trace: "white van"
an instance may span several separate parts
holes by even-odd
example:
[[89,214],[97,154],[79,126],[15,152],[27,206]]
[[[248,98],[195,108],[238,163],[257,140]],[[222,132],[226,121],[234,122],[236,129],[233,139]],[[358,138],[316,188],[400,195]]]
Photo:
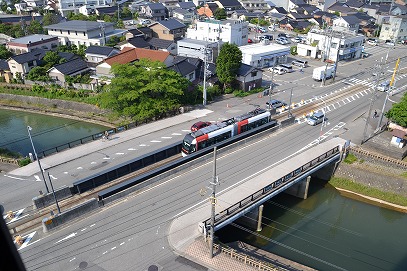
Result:
[[278,66],[276,67],[272,68],[274,67],[269,68],[269,71],[273,72],[277,74],[281,75],[286,73],[286,69],[285,69],[282,67]]

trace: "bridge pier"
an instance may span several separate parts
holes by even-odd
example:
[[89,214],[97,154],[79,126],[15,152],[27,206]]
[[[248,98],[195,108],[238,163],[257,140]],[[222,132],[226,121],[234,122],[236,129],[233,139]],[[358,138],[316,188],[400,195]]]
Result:
[[247,228],[252,229],[250,230],[261,231],[262,229],[262,215],[264,206],[262,205],[261,205],[257,208],[255,208],[251,210],[243,216],[236,220],[236,223]]
[[323,167],[314,173],[313,172],[312,176],[325,181],[329,181],[333,175],[336,169],[337,163],[330,163],[330,164]]
[[304,199],[307,199],[308,193],[309,185],[311,178],[311,176],[309,176],[307,177],[301,181],[293,185],[284,191],[286,193],[293,196]]

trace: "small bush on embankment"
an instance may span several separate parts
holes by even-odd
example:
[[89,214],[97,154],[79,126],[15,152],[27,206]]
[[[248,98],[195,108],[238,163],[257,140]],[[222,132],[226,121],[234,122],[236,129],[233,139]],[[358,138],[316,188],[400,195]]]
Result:
[[357,161],[358,161],[358,158],[354,155],[351,153],[349,153],[343,161],[344,162],[348,164],[352,164]]
[[340,188],[358,193],[367,196],[385,201],[391,203],[403,206],[407,206],[407,198],[401,195],[394,193],[383,191],[357,183],[345,178],[333,177],[329,182],[332,186]]

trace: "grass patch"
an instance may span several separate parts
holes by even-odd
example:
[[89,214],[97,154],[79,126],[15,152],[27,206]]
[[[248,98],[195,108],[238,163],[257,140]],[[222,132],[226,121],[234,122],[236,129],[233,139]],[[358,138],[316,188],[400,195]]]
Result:
[[354,182],[348,179],[344,178],[333,177],[329,182],[332,186],[344,189],[355,192],[360,194],[389,202],[395,204],[403,206],[407,206],[407,197],[403,197],[403,196],[395,193],[383,191]]
[[407,172],[405,172],[401,174],[401,177],[406,178],[407,178]]
[[253,89],[249,91],[237,90],[233,91],[234,96],[237,97],[245,97],[253,94],[260,93],[261,89],[257,88]]
[[344,160],[343,161],[348,164],[353,164],[353,163],[358,161],[357,157],[351,153],[348,153],[348,154]]
[[19,153],[15,152],[9,150],[5,148],[0,148],[0,156],[2,157],[9,158],[13,158],[15,159],[20,158],[23,156]]

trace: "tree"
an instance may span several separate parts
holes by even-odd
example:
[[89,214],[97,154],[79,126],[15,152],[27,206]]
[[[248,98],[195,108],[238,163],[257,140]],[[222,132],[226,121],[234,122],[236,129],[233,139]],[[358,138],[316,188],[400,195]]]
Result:
[[404,93],[403,97],[401,98],[400,102],[393,104],[392,108],[387,112],[385,114],[386,117],[397,124],[403,127],[407,127],[407,93]]
[[240,68],[241,64],[242,57],[242,53],[238,47],[234,44],[225,43],[221,48],[219,55],[216,62],[216,70],[220,83],[224,84],[224,88],[229,87],[234,80],[238,69]]
[[35,20],[34,20],[25,28],[27,28],[28,34],[42,34],[43,32],[43,28],[40,22]]
[[291,46],[290,49],[291,56],[292,55],[294,56],[298,54],[297,51],[297,46]]
[[12,53],[9,51],[7,49],[4,45],[0,45],[0,59],[7,59],[12,56]]
[[164,64],[158,61],[153,62],[146,59],[140,59],[140,61],[134,63],[121,65],[119,64],[114,64],[111,70],[114,76],[107,88],[100,96],[100,103],[101,107],[110,109],[122,116],[130,117],[131,119],[140,121],[163,114],[180,106],[180,101],[189,84],[189,81],[173,70],[168,70]]
[[49,76],[47,74],[47,68],[38,66],[33,68],[32,68],[28,74],[27,77],[28,80],[37,81],[43,81],[45,82],[50,80]]
[[60,63],[61,58],[58,54],[57,52],[53,51],[48,51],[43,58],[43,62],[44,60],[47,64],[46,66],[49,68],[53,67],[55,65]]
[[226,19],[227,17],[227,15],[225,9],[221,8],[217,8],[214,13],[214,15],[215,19],[220,20]]
[[58,16],[56,14],[52,13],[48,13],[43,16],[43,21],[42,19],[43,26],[46,26],[58,23]]

